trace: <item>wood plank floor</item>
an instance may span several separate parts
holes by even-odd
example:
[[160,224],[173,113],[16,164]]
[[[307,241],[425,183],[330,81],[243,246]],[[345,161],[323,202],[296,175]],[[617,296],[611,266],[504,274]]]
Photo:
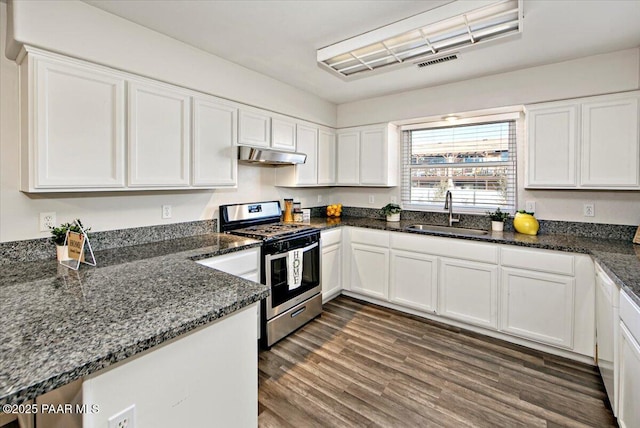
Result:
[[440,427],[616,427],[616,422],[610,410],[602,382],[596,368],[441,324],[406,315],[399,312],[341,296],[325,304],[323,315],[259,355],[259,427]]

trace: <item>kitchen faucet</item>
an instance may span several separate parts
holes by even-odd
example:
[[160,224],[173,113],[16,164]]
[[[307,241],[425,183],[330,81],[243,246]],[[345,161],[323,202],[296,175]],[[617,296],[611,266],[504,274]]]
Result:
[[452,212],[452,195],[451,191],[448,190],[445,197],[445,202],[444,209],[449,211],[449,227],[453,226],[454,223],[458,223],[460,221],[460,217],[454,218]]

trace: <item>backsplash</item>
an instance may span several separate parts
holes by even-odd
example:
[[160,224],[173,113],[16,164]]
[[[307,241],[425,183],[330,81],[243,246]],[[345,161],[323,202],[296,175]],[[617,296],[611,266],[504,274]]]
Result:
[[[90,232],[90,240],[93,251],[98,251],[107,249],[137,245],[217,232],[217,219],[179,223],[132,228],[98,232]],[[0,264],[4,264],[19,261],[30,261],[56,258],[55,246],[46,238],[32,240],[14,241],[0,243]]]

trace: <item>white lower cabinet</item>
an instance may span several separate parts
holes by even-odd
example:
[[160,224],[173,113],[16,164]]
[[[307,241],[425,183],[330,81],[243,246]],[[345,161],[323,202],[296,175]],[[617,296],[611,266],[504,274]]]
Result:
[[618,395],[618,422],[621,428],[631,428],[640,427],[640,383],[640,308],[622,291],[620,295],[619,356],[618,373],[619,386]]
[[[548,250],[535,249],[405,233],[381,231],[364,228],[350,227],[343,229],[342,241],[345,251],[341,289],[347,294],[418,315],[463,327],[526,346],[584,360],[595,357],[595,274],[593,261],[589,256]],[[333,254],[327,254],[327,260],[334,264]]]
[[260,248],[251,248],[251,249],[229,253],[222,255],[200,260],[196,263],[253,281],[259,281],[260,255]]
[[341,270],[342,258],[341,229],[334,229],[321,232],[322,252],[322,263],[321,278],[323,302],[325,302],[340,294],[342,287],[342,268]]
[[439,297],[438,311],[440,315],[475,325],[495,330],[497,326],[498,314],[497,310],[498,270],[497,266],[488,264],[463,260],[447,259],[440,259],[440,268],[438,285]]
[[437,300],[437,274],[438,270],[437,257],[420,253],[391,249],[390,255],[389,301],[414,309],[426,312],[435,312]]
[[618,420],[620,427],[625,428],[640,427],[640,406],[637,405],[640,401],[640,346],[623,323],[620,323],[620,330],[619,392],[619,399]]
[[350,290],[377,298],[384,299],[388,298],[389,249],[380,247],[356,243],[351,243]]
[[[207,267],[212,268],[256,282],[260,282],[260,248],[250,248],[252,249],[234,252],[197,261],[198,263]],[[261,330],[260,327],[260,306],[257,304],[257,338],[260,339]]]
[[510,268],[501,268],[501,301],[503,312],[501,329],[512,334],[544,343],[569,349],[573,348],[574,306],[575,280],[571,277]]

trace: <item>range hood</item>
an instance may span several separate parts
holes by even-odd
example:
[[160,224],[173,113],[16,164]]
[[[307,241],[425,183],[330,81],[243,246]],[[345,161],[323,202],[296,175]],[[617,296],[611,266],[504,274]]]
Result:
[[300,153],[284,152],[263,148],[259,148],[244,146],[238,146],[238,162],[246,164],[271,165],[289,165],[304,164],[308,155]]

